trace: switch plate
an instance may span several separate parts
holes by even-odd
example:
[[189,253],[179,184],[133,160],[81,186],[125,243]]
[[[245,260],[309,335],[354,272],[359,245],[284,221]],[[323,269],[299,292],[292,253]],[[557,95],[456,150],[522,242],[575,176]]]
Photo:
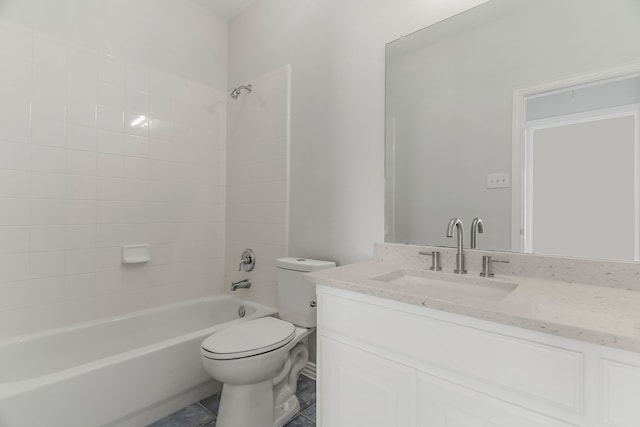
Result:
[[487,175],[487,189],[510,188],[510,173],[494,173]]

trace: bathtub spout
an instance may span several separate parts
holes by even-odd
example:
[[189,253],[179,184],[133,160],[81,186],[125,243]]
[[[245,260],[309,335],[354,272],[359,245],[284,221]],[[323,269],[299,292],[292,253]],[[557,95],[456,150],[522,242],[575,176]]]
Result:
[[238,289],[245,288],[249,288],[251,287],[251,283],[249,279],[244,279],[237,282],[232,282],[231,289],[231,291],[235,291]]

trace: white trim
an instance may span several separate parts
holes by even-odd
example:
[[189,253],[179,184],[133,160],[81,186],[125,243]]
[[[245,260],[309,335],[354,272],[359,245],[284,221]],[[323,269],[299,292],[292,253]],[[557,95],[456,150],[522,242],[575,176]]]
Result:
[[316,381],[317,373],[317,368],[316,364],[312,362],[308,362],[304,368],[300,371],[301,374],[315,381]]
[[[640,75],[640,61],[626,64],[578,76],[572,76],[527,87],[514,89],[513,94],[512,127],[512,217],[511,250],[517,252],[525,252],[524,244],[525,214],[523,197],[526,183],[524,174],[526,138],[526,99],[561,91],[573,87],[585,87],[601,83],[607,80],[612,81]],[[640,178],[640,171],[635,172]]]

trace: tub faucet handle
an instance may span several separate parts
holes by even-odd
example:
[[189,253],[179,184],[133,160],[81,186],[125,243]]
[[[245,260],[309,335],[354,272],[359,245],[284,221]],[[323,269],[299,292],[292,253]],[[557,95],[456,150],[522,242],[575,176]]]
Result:
[[248,272],[253,270],[255,266],[255,256],[254,252],[250,249],[246,249],[242,252],[241,259],[238,270],[239,271],[243,270]]

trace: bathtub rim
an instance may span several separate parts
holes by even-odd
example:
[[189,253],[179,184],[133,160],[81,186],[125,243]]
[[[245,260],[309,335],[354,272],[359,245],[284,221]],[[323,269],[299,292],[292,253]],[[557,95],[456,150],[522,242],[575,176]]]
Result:
[[278,311],[274,308],[261,304],[227,295],[215,295],[200,298],[192,299],[146,309],[139,310],[66,326],[54,328],[31,334],[25,334],[0,340],[0,347],[32,340],[61,333],[140,316],[146,314],[192,305],[196,303],[218,300],[226,300],[241,303],[255,307],[257,311],[241,318],[200,329],[191,332],[108,356],[37,377],[18,381],[0,383],[0,399],[26,392],[35,388],[51,384],[61,379],[80,374],[86,371],[108,366],[128,359],[156,351],[200,337],[204,340],[209,335],[221,329],[242,322],[262,317],[278,315]]

